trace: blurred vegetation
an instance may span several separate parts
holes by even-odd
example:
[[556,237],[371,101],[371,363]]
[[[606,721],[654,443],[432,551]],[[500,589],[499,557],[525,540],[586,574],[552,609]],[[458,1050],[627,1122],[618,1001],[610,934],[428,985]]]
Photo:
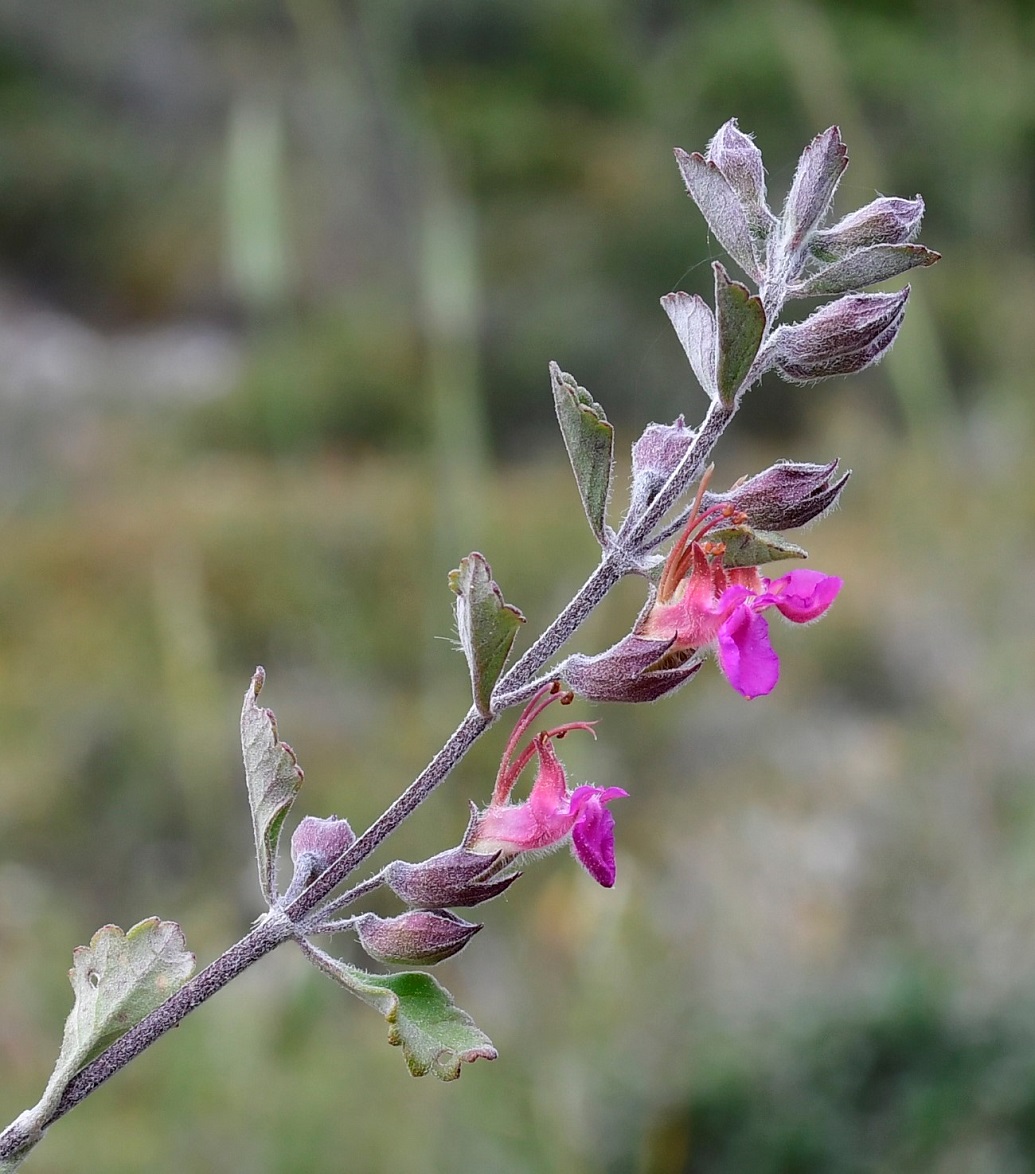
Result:
[[[467,707],[463,668],[453,649],[447,570],[480,549],[534,634],[580,584],[595,555],[553,427],[545,365],[555,358],[602,402],[628,443],[645,424],[704,406],[656,299],[671,289],[707,292],[715,246],[681,189],[670,147],[700,148],[728,116],[758,135],[778,204],[804,142],[836,120],[853,158],[836,204],[843,213],[883,192],[927,199],[924,239],[946,259],[918,277],[899,345],[879,370],[819,389],[756,389],[718,457],[721,483],[784,456],[854,467],[842,510],[803,537],[815,563],[848,583],[831,618],[807,633],[776,631],[784,678],[773,697],[746,706],[713,671],[659,706],[601,710],[600,742],[564,743],[572,776],[632,790],[618,813],[619,885],[604,894],[563,858],[541,862],[483,916],[488,928],[441,977],[502,1052],[449,1087],[409,1079],[378,1018],[283,949],[59,1123],[29,1164],[42,1171],[490,1171],[1014,1174],[1035,1166],[1035,865],[1032,409],[1034,282],[1035,10],[1023,0],[699,0],[534,0],[234,0],[10,0],[0,15],[0,1113],[5,1122],[39,1096],[67,1013],[69,952],[105,921],[127,926],[152,913],[180,921],[202,964],[236,938],[259,911],[235,728],[253,665],[266,665],[269,700],[308,774],[299,809],[367,824],[422,766]],[[471,797],[484,802],[506,734],[494,730],[392,846],[412,860],[457,842]],[[216,332],[237,359],[230,387],[214,387],[159,345],[169,329]],[[643,587],[625,582],[579,639],[591,651],[628,629]]]

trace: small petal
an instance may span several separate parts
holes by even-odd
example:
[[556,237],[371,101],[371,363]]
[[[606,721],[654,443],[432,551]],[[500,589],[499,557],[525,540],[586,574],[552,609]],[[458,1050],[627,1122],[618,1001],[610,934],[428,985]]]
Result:
[[627,796],[627,792],[615,787],[603,789],[586,786],[575,789],[571,798],[571,809],[578,814],[572,831],[572,843],[574,854],[592,878],[604,887],[610,888],[614,885],[616,876],[614,837],[614,817],[605,804],[613,799]]
[[777,683],[779,675],[779,660],[769,641],[767,624],[763,616],[749,606],[741,606],[736,608],[718,630],[717,657],[720,667],[734,689],[749,699],[770,693]]
[[775,606],[784,617],[796,623],[808,623],[822,615],[835,600],[843,584],[843,580],[836,576],[829,576],[817,571],[806,569],[798,569],[767,585],[765,593],[759,597],[756,606]]

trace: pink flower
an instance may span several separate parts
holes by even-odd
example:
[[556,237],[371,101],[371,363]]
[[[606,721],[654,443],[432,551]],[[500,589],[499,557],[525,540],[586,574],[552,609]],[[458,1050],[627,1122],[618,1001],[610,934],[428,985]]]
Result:
[[680,653],[714,650],[722,671],[735,689],[749,699],[770,693],[779,677],[779,660],[769,641],[768,622],[761,613],[772,606],[793,623],[808,623],[827,611],[843,585],[840,578],[801,568],[772,581],[760,575],[756,567],[724,567],[724,546],[700,540],[721,520],[729,520],[729,511],[718,506],[699,515],[695,509],[683,533],[666,560],[655,601],[637,624],[636,635],[657,640],[672,640],[671,652]]
[[[593,878],[605,888],[615,883],[614,819],[606,804],[616,798],[627,796],[627,792],[618,787],[602,788],[586,784],[569,791],[565,771],[551,743],[576,728],[592,731],[592,723],[582,722],[569,723],[536,735],[519,754],[516,746],[532,721],[554,700],[570,699],[572,694],[562,694],[555,683],[539,691],[523,712],[507,745],[490,804],[474,816],[462,846],[469,852],[490,855],[498,852],[505,863],[522,854],[552,850],[570,839],[574,855]],[[510,802],[510,794],[519,776],[534,755],[538,761],[538,770],[528,799],[519,803]]]

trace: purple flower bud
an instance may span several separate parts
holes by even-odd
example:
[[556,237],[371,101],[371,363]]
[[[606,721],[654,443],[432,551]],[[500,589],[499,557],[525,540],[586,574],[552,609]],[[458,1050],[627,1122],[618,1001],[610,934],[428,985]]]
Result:
[[522,874],[513,872],[501,877],[494,875],[500,853],[490,856],[468,852],[461,845],[417,864],[397,860],[386,868],[385,882],[407,905],[417,909],[436,909],[452,906],[469,907],[494,898],[507,889]]
[[315,871],[320,872],[352,845],[356,838],[347,820],[331,816],[325,819],[307,815],[300,823],[291,838],[291,860],[297,866],[304,855],[310,856],[317,865]]
[[[782,243],[789,259],[797,256],[827,212],[840,178],[848,163],[847,151],[837,126],[833,126],[815,137],[802,153],[786,200],[782,221]],[[794,276],[794,267],[788,266],[788,276]]]
[[691,446],[696,434],[694,430],[686,426],[684,418],[681,414],[672,425],[650,423],[632,448],[632,498],[634,512],[650,503],[677,467]]
[[902,321],[910,289],[907,285],[903,290],[893,294],[859,294],[846,296],[819,309],[803,322],[779,327],[773,334],[766,348],[770,361],[788,382],[805,383],[833,376],[854,373],[879,360],[892,345]]
[[411,911],[392,918],[382,918],[372,913],[361,914],[354,921],[361,945],[367,954],[379,961],[390,964],[409,964],[432,965],[458,953],[483,926],[467,922],[443,910],[435,911]]
[[730,505],[736,512],[746,514],[749,525],[756,529],[780,531],[799,527],[819,517],[835,503],[850,475],[850,470],[833,481],[838,464],[836,460],[826,465],[821,465],[781,461],[753,477],[744,480],[723,493],[704,492],[700,508],[707,510],[717,506]]
[[739,130],[736,119],[731,119],[722,126],[708,145],[705,158],[717,166],[739,199],[756,245],[754,250],[756,259],[760,264],[764,262],[764,241],[777,221],[766,204],[765,172],[761,153],[750,137]]
[[895,197],[881,197],[845,217],[829,228],[816,232],[809,244],[812,250],[821,259],[828,260],[843,257],[859,249],[880,244],[902,244],[913,240],[919,230],[924,211],[924,202],[918,194],[913,200]]
[[562,666],[564,682],[578,695],[590,701],[639,703],[654,701],[680,687],[700,669],[701,661],[679,665],[678,660],[686,660],[686,654],[677,654],[673,664],[661,667],[675,640],[652,639],[630,634],[606,651],[595,656],[573,655]]

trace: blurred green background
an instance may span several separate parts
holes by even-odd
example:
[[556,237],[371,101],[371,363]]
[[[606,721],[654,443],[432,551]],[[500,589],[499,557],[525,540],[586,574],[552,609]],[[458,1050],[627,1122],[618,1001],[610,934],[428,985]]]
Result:
[[[720,485],[782,457],[842,461],[856,471],[840,511],[804,536],[815,566],[847,580],[836,610],[812,631],[775,630],[784,676],[772,697],[747,704],[712,670],[658,706],[600,709],[600,740],[564,743],[571,775],[633,792],[618,808],[619,885],[604,893],[563,855],[541,862],[485,913],[486,931],[437,973],[502,1052],[452,1085],[410,1079],[382,1021],[283,949],[205,1007],[54,1128],[26,1170],[324,1172],[488,1170],[628,1174],[1021,1173],[1035,1168],[1035,871],[1033,547],[1035,12],[1028,0],[349,0],[7,0],[0,15],[0,1117],[5,1122],[40,1095],[68,1012],[70,951],[106,921],[128,926],[153,913],[179,921],[205,964],[260,913],[235,725],[254,664],[267,667],[267,698],[308,774],[298,809],[365,826],[424,764],[468,706],[464,669],[453,649],[448,569],[479,548],[535,633],[583,580],[595,556],[553,423],[546,364],[555,358],[603,403],[627,447],[647,421],[700,416],[705,402],[656,300],[671,289],[707,292],[715,246],[682,189],[670,148],[700,149],[728,116],[758,135],[778,205],[804,142],[838,121],[853,159],[836,200],[842,214],[883,193],[926,197],[925,241],[946,259],[919,275],[898,347],[878,370],[806,390],[766,384],[752,394],[717,459]],[[470,798],[485,801],[508,729],[501,725],[398,836],[392,854],[415,860],[457,842]],[[627,631],[644,592],[625,582],[579,639],[588,652]]]

